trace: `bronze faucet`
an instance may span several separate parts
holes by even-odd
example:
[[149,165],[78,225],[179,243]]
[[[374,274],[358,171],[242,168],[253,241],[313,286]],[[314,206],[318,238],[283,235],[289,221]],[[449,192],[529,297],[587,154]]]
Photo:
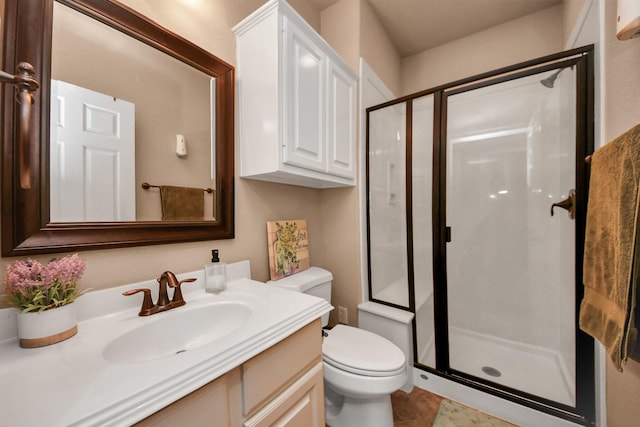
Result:
[[[123,293],[123,295],[128,296],[135,294],[139,292],[143,292],[144,296],[139,316],[146,316],[168,310],[185,305],[186,303],[183,298],[181,290],[181,284],[185,282],[192,282],[196,280],[195,278],[189,278],[178,281],[174,273],[165,270],[157,280],[159,287],[158,301],[154,305],[151,295],[151,291],[147,288],[142,288],[130,290]],[[168,286],[174,289],[173,298],[170,300],[168,296],[167,287]]]

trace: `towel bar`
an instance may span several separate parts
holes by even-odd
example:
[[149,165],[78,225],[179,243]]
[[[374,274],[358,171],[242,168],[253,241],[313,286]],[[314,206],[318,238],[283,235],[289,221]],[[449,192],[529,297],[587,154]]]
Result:
[[[141,185],[143,189],[156,188],[160,188],[160,186],[156,185],[152,185],[146,182],[145,182],[141,184]],[[211,188],[205,188],[202,190],[210,194],[213,193],[214,190]]]

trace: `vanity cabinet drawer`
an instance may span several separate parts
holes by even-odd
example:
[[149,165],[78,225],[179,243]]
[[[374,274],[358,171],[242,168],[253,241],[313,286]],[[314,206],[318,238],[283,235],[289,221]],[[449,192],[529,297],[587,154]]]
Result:
[[177,426],[188,427],[236,427],[241,425],[242,420],[240,398],[241,400],[241,371],[239,367],[226,374],[137,423],[134,427],[173,427]]
[[309,370],[311,366],[322,361],[322,337],[320,320],[318,319],[303,328],[291,336],[242,365],[242,376],[243,414],[248,417],[255,412],[293,383],[305,372]]

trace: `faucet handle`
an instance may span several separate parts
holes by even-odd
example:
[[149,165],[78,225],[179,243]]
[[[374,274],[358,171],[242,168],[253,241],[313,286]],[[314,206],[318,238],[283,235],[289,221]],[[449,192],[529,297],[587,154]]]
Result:
[[182,295],[181,288],[182,283],[187,282],[192,282],[196,281],[196,278],[188,278],[182,280],[178,282],[169,281],[168,285],[174,289],[173,297],[171,305],[177,307],[187,304],[184,300]]
[[150,289],[146,288],[138,288],[140,289],[135,289],[123,292],[123,296],[129,296],[143,291],[144,295],[142,305],[138,316],[147,316],[152,314],[156,312],[157,307],[153,303]]

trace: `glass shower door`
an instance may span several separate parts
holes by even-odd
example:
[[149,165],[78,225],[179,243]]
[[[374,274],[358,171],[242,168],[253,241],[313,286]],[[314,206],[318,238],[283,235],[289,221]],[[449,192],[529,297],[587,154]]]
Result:
[[432,213],[433,207],[433,141],[435,106],[434,95],[430,94],[412,100],[412,141],[411,145],[412,153],[411,165],[412,177],[411,199],[413,266],[413,275],[415,302],[415,312],[416,322],[420,328],[420,333],[416,335],[416,360],[423,365],[432,368],[436,368],[436,351],[434,297]]
[[575,222],[567,211],[551,205],[574,198],[576,153],[576,72],[573,66],[495,83],[457,89],[445,94],[446,110],[446,222],[451,238],[446,245],[449,365],[452,370],[488,383],[493,383],[570,406],[576,405],[575,284]]
[[370,296],[372,300],[408,308],[410,304],[408,281],[406,201],[406,106],[402,104],[369,112],[369,128],[367,168],[368,201],[368,213],[369,272]]

